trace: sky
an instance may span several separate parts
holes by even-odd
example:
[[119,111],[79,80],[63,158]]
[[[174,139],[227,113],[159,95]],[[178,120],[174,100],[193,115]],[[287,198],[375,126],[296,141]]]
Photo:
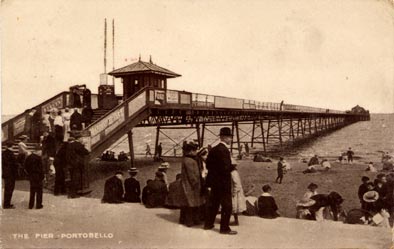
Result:
[[[375,113],[394,113],[394,5],[388,0],[249,0],[245,1],[219,0],[204,1],[188,0],[135,1],[69,0],[3,0],[1,4],[1,92],[2,114],[17,114],[40,103],[75,84],[86,84],[93,92],[97,92],[100,74],[104,72],[104,17],[108,23],[108,35],[107,72],[112,70],[111,20],[115,18],[115,69],[137,61],[140,54],[143,61],[149,61],[150,54],[154,63],[182,75],[175,79],[169,79],[167,88],[208,94],[271,102],[280,102],[341,110],[347,110],[358,104]],[[122,93],[122,83],[116,79],[115,86],[117,93]]]

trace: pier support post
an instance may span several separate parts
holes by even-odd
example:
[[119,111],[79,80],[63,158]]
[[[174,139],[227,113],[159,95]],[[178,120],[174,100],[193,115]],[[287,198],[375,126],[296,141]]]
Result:
[[200,129],[200,125],[198,122],[196,125],[196,130],[197,136],[198,146],[200,147],[202,146],[201,139]]
[[238,155],[241,156],[241,152],[240,141],[239,130],[238,123],[239,122],[235,121],[235,125],[237,140],[238,151]]
[[278,117],[277,121],[278,123],[278,129],[280,146],[281,148],[283,144],[282,143],[282,117]]
[[201,145],[199,146],[203,147],[204,146],[204,142],[205,128],[205,123],[202,124],[201,140]]
[[135,159],[133,145],[133,133],[131,129],[127,134],[128,134],[129,149],[130,153],[130,166],[133,167],[135,166],[135,162],[134,161]]
[[254,142],[255,128],[255,123],[256,121],[255,120],[253,121],[252,130],[251,145],[252,149],[253,148]]
[[157,128],[155,141],[154,156],[156,156],[158,152],[157,153],[157,149],[159,142],[160,126],[158,123]]
[[266,153],[266,149],[265,138],[264,128],[263,123],[264,125],[263,120],[260,120],[261,133],[263,144],[263,148],[265,153]]

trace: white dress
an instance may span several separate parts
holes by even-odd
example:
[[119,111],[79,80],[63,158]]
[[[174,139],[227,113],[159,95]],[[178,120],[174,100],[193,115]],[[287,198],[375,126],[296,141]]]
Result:
[[69,133],[68,133],[70,130],[70,123],[71,113],[67,112],[66,112],[62,114],[62,116],[64,124],[64,141],[67,141],[69,137]]
[[232,204],[233,208],[232,212],[236,214],[241,213],[246,210],[246,202],[243,189],[242,186],[241,180],[239,174],[237,170],[233,170],[231,173],[232,181]]

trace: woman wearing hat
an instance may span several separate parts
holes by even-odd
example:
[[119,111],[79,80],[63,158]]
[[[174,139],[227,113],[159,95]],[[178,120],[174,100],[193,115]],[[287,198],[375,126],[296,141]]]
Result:
[[377,191],[371,190],[370,190],[363,195],[364,207],[365,210],[371,212],[371,213],[375,213],[379,211],[378,208],[379,193]]
[[140,196],[141,192],[140,188],[140,184],[138,180],[136,178],[138,171],[138,169],[134,167],[128,170],[129,174],[130,174],[130,178],[126,179],[124,183],[125,194],[124,197],[124,201],[129,202],[136,203],[140,203],[141,201]]
[[302,198],[302,199],[297,202],[296,207],[297,213],[296,218],[301,219],[307,219],[311,214],[307,208],[311,206],[316,202],[311,199],[311,197],[318,194],[316,190],[318,187],[318,185],[314,183],[310,183],[307,188],[308,189],[307,191]]
[[183,192],[186,198],[186,202],[181,205],[180,219],[180,223],[190,227],[194,225],[198,225],[200,222],[200,208],[204,203],[204,199],[201,194],[201,172],[198,164],[195,158],[197,154],[197,145],[193,143],[185,144],[183,148],[184,154],[181,171],[181,180]]

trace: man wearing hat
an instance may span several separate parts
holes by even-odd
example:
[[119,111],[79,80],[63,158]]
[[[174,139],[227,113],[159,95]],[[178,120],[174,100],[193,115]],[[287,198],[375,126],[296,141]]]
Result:
[[71,130],[82,130],[82,125],[83,119],[81,114],[79,113],[77,107],[76,109],[75,107],[74,112],[70,117],[70,124]]
[[3,208],[6,209],[11,209],[15,207],[11,204],[12,195],[14,190],[15,185],[15,181],[17,177],[18,173],[18,167],[16,159],[11,149],[12,147],[12,143],[7,143],[6,146],[6,150],[2,152],[2,177],[4,181],[4,197]]
[[44,171],[42,163],[41,152],[39,151],[34,151],[34,153],[29,155],[26,159],[25,164],[26,170],[29,176],[30,184],[30,190],[29,209],[32,209],[34,207],[34,203],[36,203],[36,209],[40,209],[43,208],[42,202],[43,192]]
[[124,197],[124,201],[128,202],[139,203],[141,202],[140,195],[141,194],[140,185],[139,181],[136,178],[136,176],[138,172],[138,169],[134,167],[133,167],[128,170],[128,171],[130,175],[130,178],[126,179],[124,183],[125,194]]
[[206,162],[208,173],[206,181],[206,186],[210,194],[210,204],[205,221],[204,229],[208,230],[214,228],[214,222],[220,206],[221,206],[221,214],[220,233],[232,235],[237,234],[237,232],[230,229],[229,222],[232,212],[232,200],[231,177],[231,158],[230,151],[228,147],[231,143],[232,139],[232,133],[229,127],[224,127],[220,129],[220,143],[211,149]]
[[122,203],[123,201],[123,184],[122,186],[123,172],[119,171],[115,173],[115,175],[106,180],[104,188],[104,195],[102,199],[102,203],[111,203],[115,204]]
[[71,141],[68,144],[66,152],[66,163],[70,178],[68,198],[75,198],[79,197],[77,193],[78,188],[81,187],[82,176],[84,169],[84,157],[90,153],[84,146],[84,145],[77,140],[75,140],[80,137],[80,134],[76,133],[71,133],[76,139],[68,139]]

